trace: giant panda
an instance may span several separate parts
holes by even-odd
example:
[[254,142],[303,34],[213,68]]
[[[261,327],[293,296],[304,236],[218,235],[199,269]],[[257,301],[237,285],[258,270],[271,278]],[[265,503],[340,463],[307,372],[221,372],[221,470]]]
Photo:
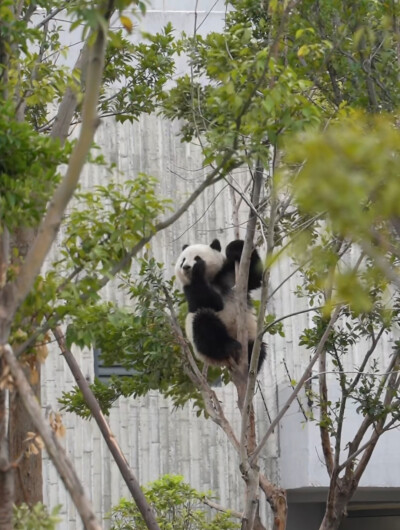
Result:
[[[223,256],[219,240],[215,239],[210,245],[202,244],[184,245],[175,267],[175,274],[182,285],[188,305],[188,312],[185,325],[187,337],[192,345],[196,356],[205,363],[217,366],[231,366],[231,361],[239,363],[241,352],[241,345],[237,339],[237,310],[235,296],[235,263],[240,261],[244,243],[242,240],[235,240],[228,244]],[[250,263],[248,283],[248,293],[261,286],[262,278],[262,265],[258,252],[253,250]],[[249,362],[257,330],[256,317],[248,294],[248,307],[246,315],[247,322]],[[259,371],[265,357],[265,344],[261,343],[260,356],[258,366]]]

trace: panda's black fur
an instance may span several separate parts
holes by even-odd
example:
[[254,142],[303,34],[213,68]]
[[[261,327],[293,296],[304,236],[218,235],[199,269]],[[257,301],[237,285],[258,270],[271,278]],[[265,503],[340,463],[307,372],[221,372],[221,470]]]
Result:
[[[186,334],[193,346],[196,356],[206,363],[219,366],[229,365],[232,358],[237,364],[241,354],[241,346],[237,339],[235,288],[235,263],[240,261],[244,243],[240,240],[233,240],[226,248],[226,258],[221,252],[220,242],[216,239],[210,245],[198,244],[184,246],[175,266],[176,275],[183,286],[185,296],[188,303],[188,313],[186,319]],[[257,251],[253,250],[250,263],[248,285],[248,293],[261,286],[262,278],[262,264]],[[249,362],[256,334],[256,318],[249,298],[246,317],[247,321]],[[265,358],[265,344],[262,342],[258,367],[259,371]]]

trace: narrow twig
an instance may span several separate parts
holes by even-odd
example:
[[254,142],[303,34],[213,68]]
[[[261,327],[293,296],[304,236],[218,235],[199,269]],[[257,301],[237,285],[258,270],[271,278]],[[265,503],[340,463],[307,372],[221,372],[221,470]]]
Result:
[[338,305],[332,315],[314,355],[311,359],[302,376],[290,396],[269,427],[258,446],[250,458],[250,463],[258,457],[266,442],[289,408],[292,403],[296,398],[305,383],[309,378],[310,371],[317,361],[323,349],[332,329],[334,324],[338,318],[340,313],[341,307],[342,306]]
[[[295,385],[294,385],[285,359],[283,359],[283,364],[286,372],[289,379],[290,386],[291,386],[293,390],[295,387]],[[308,422],[308,418],[305,411],[303,406],[299,398],[297,397],[296,396],[296,400],[301,411],[306,422],[307,420]]]
[[230,509],[228,509],[218,504],[206,497],[202,498],[202,502],[211,508],[224,513],[227,513],[232,516],[236,518],[241,519],[243,514],[240,512]]
[[53,19],[57,14],[66,8],[66,7],[70,2],[70,0],[66,0],[62,6],[55,8],[45,17],[38,23],[36,24],[35,29],[39,29],[46,25],[49,21]]

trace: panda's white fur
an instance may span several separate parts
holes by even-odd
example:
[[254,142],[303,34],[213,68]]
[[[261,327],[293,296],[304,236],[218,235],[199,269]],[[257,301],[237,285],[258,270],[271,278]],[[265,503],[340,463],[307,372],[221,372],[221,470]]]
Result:
[[[186,317],[185,328],[187,337],[193,347],[195,355],[201,360],[206,363],[219,366],[228,365],[230,356],[235,356],[228,353],[222,358],[215,353],[210,355],[210,349],[200,347],[199,342],[194,335],[194,321],[202,311],[210,315],[215,315],[224,325],[228,334],[227,341],[231,341],[235,353],[237,334],[237,306],[235,296],[235,267],[234,262],[229,263],[226,257],[220,250],[219,242],[215,240],[211,246],[203,244],[196,244],[185,247],[178,258],[175,268],[175,274],[182,285],[189,304],[189,311]],[[250,303],[246,314],[247,324],[248,340],[252,342],[256,339],[257,324],[254,310]],[[195,287],[192,282],[193,269],[200,258],[205,262],[205,273],[201,280],[200,285]],[[222,301],[221,306],[216,309],[214,295]],[[209,331],[212,337],[213,330],[202,329],[205,336]],[[213,300],[208,305],[207,292]],[[199,282],[198,277],[194,282]],[[258,258],[258,254],[254,251]]]
[[[191,271],[196,262],[195,259],[198,255],[207,263],[206,276],[210,282],[222,268],[225,258],[221,252],[212,248],[208,245],[204,244],[194,244],[184,248],[175,265],[175,274],[183,286],[191,283]],[[191,269],[184,269],[188,266]]]

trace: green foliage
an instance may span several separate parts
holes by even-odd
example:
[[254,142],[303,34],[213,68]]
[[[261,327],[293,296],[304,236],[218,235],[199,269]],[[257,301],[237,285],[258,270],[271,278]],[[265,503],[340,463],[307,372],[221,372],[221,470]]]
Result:
[[400,96],[398,81],[399,65],[396,55],[399,6],[395,3],[382,3],[365,0],[359,2],[322,0],[316,8],[314,0],[306,0],[291,8],[289,16],[284,17],[284,3],[274,2],[264,3],[257,0],[235,0],[230,2],[234,9],[227,13],[224,31],[205,36],[183,37],[180,48],[190,57],[191,74],[179,78],[164,103],[164,111],[168,117],[184,119],[182,131],[184,141],[201,136],[206,162],[220,162],[227,154],[237,163],[258,159],[267,165],[268,155],[266,139],[273,144],[289,133],[306,129],[332,118],[343,107],[363,108],[374,111],[397,109]]
[[13,519],[13,526],[14,530],[55,530],[58,524],[61,520],[58,515],[62,505],[55,506],[50,514],[46,506],[41,503],[37,503],[32,508],[25,504],[22,504],[18,506],[14,506]]
[[298,76],[290,65],[278,62],[266,45],[264,33],[252,25],[251,14],[246,11],[249,17],[241,16],[238,21],[233,13],[227,16],[226,26],[223,32],[183,39],[182,48],[191,58],[192,73],[177,80],[177,85],[169,93],[164,105],[166,116],[184,119],[182,132],[184,141],[189,141],[194,137],[205,136],[206,142],[202,144],[206,162],[219,162],[228,155],[236,165],[257,158],[267,165],[269,157],[268,141],[275,144],[281,131],[300,130],[307,125],[319,123],[319,109],[308,101],[307,94],[311,88],[311,84]]
[[164,98],[163,89],[166,82],[172,78],[175,63],[173,56],[178,49],[178,45],[174,41],[172,24],[167,24],[161,33],[153,35],[146,33],[143,37],[150,43],[142,42],[134,44],[124,37],[121,31],[110,33],[110,42],[107,50],[106,63],[104,75],[104,88],[111,87],[117,82],[122,86],[111,97],[105,90],[100,99],[100,111],[103,116],[115,115],[117,120],[123,122],[127,120],[131,121],[138,118],[141,113],[149,113],[155,111],[159,100]]
[[59,143],[49,138],[39,135],[27,122],[20,122],[13,117],[14,110],[12,104],[4,100],[0,107],[0,223],[8,228],[11,233],[17,228],[37,226],[42,216],[47,202],[59,180],[58,165],[66,161],[70,150],[68,146],[64,149],[60,148]]
[[[90,312],[97,313],[96,304],[100,302],[100,290],[105,279],[114,274],[114,266],[126,259],[125,271],[130,268],[131,262],[126,256],[142,238],[152,234],[157,217],[163,212],[169,201],[157,198],[155,191],[156,181],[147,175],[139,175],[137,179],[120,184],[110,182],[106,185],[96,187],[92,191],[79,194],[74,208],[70,211],[64,231],[64,239],[60,245],[57,260],[46,274],[37,278],[33,288],[16,315],[11,334],[21,336],[21,331],[28,337],[42,322],[52,318],[59,320],[68,315],[72,318],[87,318],[89,324],[92,319]],[[106,306],[98,312],[97,323],[101,327],[100,318],[106,318],[110,310]],[[78,337],[77,344],[82,346],[90,342]],[[88,328],[80,333],[92,337],[93,333]],[[17,274],[18,270],[10,267],[9,276]],[[39,343],[44,339],[39,335]]]
[[287,143],[287,161],[292,164],[302,163],[301,170],[295,184],[300,207],[309,214],[327,212],[333,231],[338,234],[356,239],[363,237],[370,239],[371,227],[380,227],[383,219],[399,215],[400,210],[399,191],[397,183],[397,170],[399,162],[399,133],[392,118],[388,116],[373,117],[359,113],[352,112],[348,118],[346,117],[329,126],[323,133],[315,132],[304,133]]
[[169,202],[158,198],[155,191],[157,180],[145,174],[140,174],[133,180],[128,180],[121,184],[110,182],[106,185],[94,187],[91,191],[83,193],[77,195],[77,205],[71,213],[66,226],[65,237],[61,254],[64,258],[67,268],[73,267],[91,273],[107,274],[114,263],[124,258],[129,249],[133,248],[142,238],[154,232],[154,222],[164,210]]
[[[166,475],[143,488],[146,498],[155,512],[157,520],[161,530],[227,530],[241,527],[232,520],[229,512],[217,513],[212,519],[205,509],[204,499],[212,499],[211,492],[200,493],[184,482],[182,476]],[[117,506],[113,507],[110,516],[112,530],[143,530],[147,528],[141,515],[134,502],[122,498]]]
[[281,322],[276,322],[276,317],[275,315],[270,313],[265,318],[264,323],[265,327],[265,331],[271,335],[279,334],[281,337],[285,337],[284,329],[283,327],[283,323]]
[[288,21],[288,33],[293,38],[289,39],[282,38],[282,46],[287,46],[287,57],[290,64],[296,63],[298,72],[304,77],[310,79],[316,87],[316,95],[325,108],[331,111],[341,105],[348,105],[355,108],[367,108],[374,111],[391,110],[398,106],[400,93],[397,81],[399,69],[396,53],[397,34],[396,21],[399,15],[399,6],[394,3],[376,2],[369,0],[362,0],[358,2],[333,0],[322,0],[316,9],[313,0],[307,0],[298,4],[295,14]]
[[[194,406],[200,410],[204,407],[202,397],[185,372],[186,361],[182,353],[179,341],[172,327],[170,313],[167,308],[178,304],[183,296],[174,289],[172,280],[167,282],[163,278],[163,266],[154,260],[141,261],[140,281],[135,282],[126,274],[120,287],[124,289],[132,300],[131,308],[120,308],[111,303],[79,305],[73,315],[67,330],[67,345],[75,344],[80,347],[95,347],[100,349],[103,363],[107,366],[119,364],[131,372],[130,376],[111,376],[108,385],[97,381],[91,387],[106,413],[114,401],[120,396],[139,396],[156,389],[166,396],[171,397],[175,406],[182,406],[189,400],[193,400]],[[76,412],[84,416],[89,415],[79,391],[75,388],[72,392],[64,393],[61,402],[67,410]],[[210,377],[215,377],[215,372],[211,371]]]

